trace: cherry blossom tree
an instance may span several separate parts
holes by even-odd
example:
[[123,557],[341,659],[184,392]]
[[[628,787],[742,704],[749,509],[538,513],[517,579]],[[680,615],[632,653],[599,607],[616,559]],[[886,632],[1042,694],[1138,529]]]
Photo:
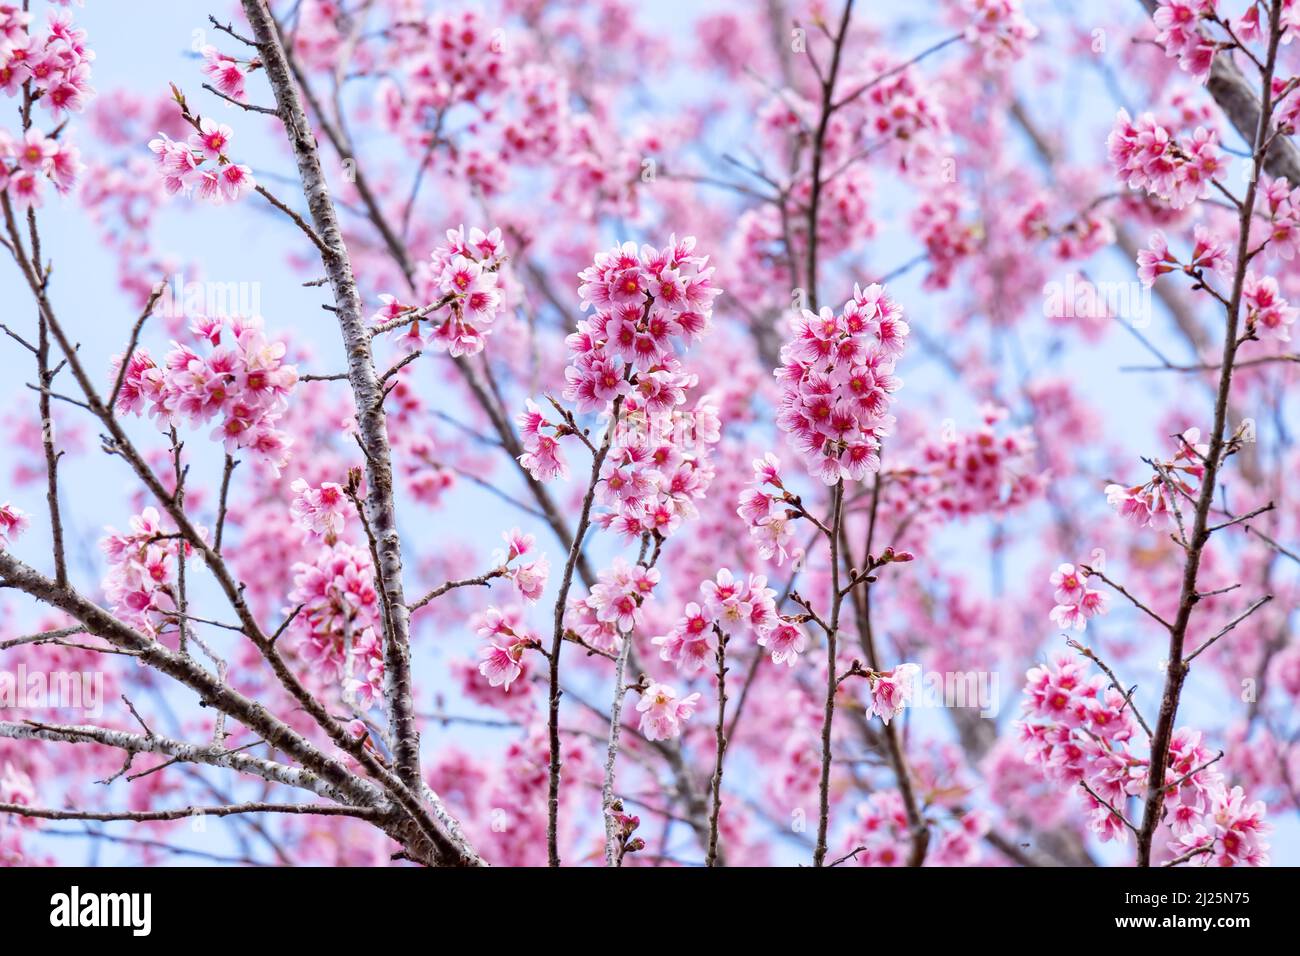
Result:
[[[94,39],[66,0],[0,3],[0,166],[7,386],[0,516],[0,863],[65,862],[74,838],[131,862],[480,865],[1257,865],[1298,860],[1300,513],[1294,502],[1297,361],[1290,344],[1300,245],[1300,1],[1148,0],[1057,6],[1017,0],[935,0],[923,11],[832,0],[653,8],[621,0],[451,4],[406,0],[251,0],[199,11],[184,71],[158,78],[152,96],[96,88]],[[294,290],[312,316],[265,314],[204,276],[207,236],[252,222],[281,252],[248,282]],[[56,237],[68,222],[90,229],[117,279],[94,316],[66,304],[84,280]],[[121,345],[110,355],[81,344],[104,329]],[[179,214],[188,225],[178,249],[160,223]]]

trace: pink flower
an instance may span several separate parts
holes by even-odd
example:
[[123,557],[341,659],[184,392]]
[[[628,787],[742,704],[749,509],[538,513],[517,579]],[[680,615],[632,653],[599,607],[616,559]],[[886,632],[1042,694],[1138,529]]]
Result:
[[200,120],[200,131],[191,135],[191,145],[203,151],[207,159],[217,160],[224,156],[228,150],[233,134],[232,128],[224,124],[219,124],[208,116]]
[[1057,604],[1050,613],[1051,620],[1059,627],[1063,629],[1075,629],[1081,631],[1085,630],[1087,617],[1080,605],[1074,604]]
[[568,477],[568,468],[558,441],[551,436],[541,435],[534,442],[534,447],[519,457],[519,461],[534,479],[544,482],[558,478],[563,479]]
[[871,682],[872,701],[870,710],[887,725],[898,715],[914,696],[916,682],[921,674],[919,665],[912,663],[904,663],[887,672],[877,675]]
[[1296,311],[1280,294],[1277,280],[1270,276],[1260,276],[1248,269],[1242,288],[1242,300],[1246,309],[1248,327],[1252,327],[1265,336],[1284,342],[1290,340],[1290,326],[1295,323]]
[[682,724],[691,717],[700,697],[700,693],[693,693],[679,700],[676,691],[670,686],[660,683],[652,683],[641,695],[637,708],[640,713],[639,730],[650,742],[678,737],[682,731]]
[[223,54],[211,45],[204,45],[199,51],[206,61],[202,71],[212,79],[219,91],[232,98],[242,102],[245,98],[245,72],[238,62]]
[[507,547],[494,552],[493,560],[502,565],[508,564],[518,558],[531,553],[536,542],[535,535],[523,533],[519,528],[512,528],[501,536]]
[[705,598],[705,605],[718,626],[728,633],[734,635],[747,626],[752,609],[750,604],[748,590],[744,583],[734,578],[729,569],[723,568],[717,571],[715,579],[701,583],[700,589]]
[[348,502],[341,485],[331,482],[323,482],[318,488],[313,488],[303,478],[292,481],[291,490],[296,494],[291,506],[291,514],[295,523],[304,530],[332,542],[342,534]]
[[1056,599],[1058,603],[1076,603],[1084,589],[1083,578],[1073,565],[1068,563],[1061,565],[1051,576],[1050,582],[1056,589]]
[[520,595],[530,603],[536,603],[541,597],[545,589],[549,574],[549,562],[543,555],[535,561],[525,565],[512,569],[509,575]]
[[69,193],[76,184],[85,166],[80,160],[80,151],[68,142],[60,142],[56,150],[50,159],[48,174],[58,191],[64,194]]
[[31,129],[26,132],[22,141],[18,144],[16,157],[20,168],[31,171],[44,173],[49,169],[58,150],[57,141],[48,138],[37,129]]
[[688,674],[697,673],[713,662],[717,646],[717,639],[711,616],[696,603],[692,602],[686,605],[683,617],[669,634],[654,638],[651,643],[660,647],[660,659],[672,663],[680,670]]
[[249,166],[231,163],[221,167],[219,175],[219,189],[221,199],[227,201],[237,201],[257,187]]
[[758,645],[768,648],[773,664],[785,664],[790,667],[794,666],[800,654],[804,652],[807,646],[807,636],[803,629],[790,622],[782,620],[769,630],[761,634],[757,640]]
[[96,92],[89,84],[90,74],[89,66],[80,62],[78,65],[63,73],[62,77],[53,81],[47,89],[42,104],[56,116],[64,112],[80,113],[84,110],[88,99]]
[[383,643],[374,627],[366,627],[354,641],[347,656],[346,667],[346,677],[343,684],[344,699],[361,710],[369,710],[382,695],[384,668]]
[[754,483],[759,486],[769,484],[778,489],[783,488],[780,476],[781,462],[772,452],[767,452],[762,459],[757,459],[753,461],[754,477]]
[[526,649],[539,646],[537,639],[525,626],[522,609],[515,607],[499,608],[491,607],[482,614],[475,617],[472,623],[477,633],[490,642],[480,652],[479,673],[487,678],[491,687],[501,687],[508,692],[511,684],[520,678],[524,670],[522,659]]
[[1158,277],[1175,270],[1179,265],[1178,261],[1169,251],[1167,242],[1163,233],[1157,232],[1150,237],[1148,249],[1138,251],[1137,259],[1139,280],[1149,288]]
[[0,551],[5,550],[9,543],[23,533],[29,524],[29,520],[24,512],[7,502],[0,506]]
[[1202,225],[1198,224],[1194,229],[1194,245],[1190,267],[1211,272],[1225,274],[1230,271],[1229,250],[1226,242],[1212,233]]
[[479,672],[489,679],[490,686],[501,687],[508,691],[512,682],[519,678],[522,672],[522,667],[519,662],[523,647],[517,644],[504,647],[496,643],[491,643],[481,653],[482,660],[479,666]]
[[41,183],[41,177],[36,173],[29,170],[21,170],[8,177],[7,186],[7,191],[22,208],[42,206]]

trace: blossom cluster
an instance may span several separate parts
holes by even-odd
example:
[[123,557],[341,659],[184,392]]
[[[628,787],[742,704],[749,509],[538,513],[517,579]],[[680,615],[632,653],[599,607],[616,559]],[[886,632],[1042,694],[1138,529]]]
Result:
[[1242,301],[1246,314],[1246,325],[1248,332],[1256,332],[1279,341],[1290,341],[1290,327],[1295,323],[1297,312],[1280,293],[1277,279],[1271,276],[1262,276],[1248,269],[1242,285]]
[[854,847],[853,863],[860,866],[905,866],[909,857],[910,840],[909,835],[910,827],[904,801],[896,788],[873,793],[857,806],[855,820],[849,834],[849,841]]
[[964,208],[961,201],[953,195],[941,193],[926,198],[918,205],[912,217],[912,227],[926,248],[930,270],[925,280],[927,288],[946,289],[950,285],[957,265],[976,251],[979,244],[980,230],[977,224],[963,221]]
[[[434,250],[429,259],[417,267],[415,279],[417,289],[429,305],[419,308],[402,304],[396,297],[386,294],[379,296],[384,305],[373,317],[372,321],[402,329],[401,344],[413,351],[431,344],[455,357],[480,353],[503,304],[500,270],[506,259],[505,245],[499,228],[487,233],[473,227],[467,235],[463,226],[446,231],[447,243]],[[432,331],[427,338],[421,329],[421,320],[427,321]],[[409,326],[400,321],[410,318]]]
[[603,463],[596,489],[596,500],[603,508],[594,519],[603,528],[612,528],[628,539],[654,533],[665,539],[698,514],[696,502],[704,498],[715,473],[708,452],[722,437],[715,403],[708,397],[700,399],[692,410],[656,414],[644,407],[639,392],[626,397],[616,440]]
[[[1158,31],[1154,42],[1164,47],[1167,57],[1178,58],[1180,68],[1200,80],[1208,75],[1218,48],[1200,29],[1201,22],[1217,17],[1217,0],[1159,0],[1159,4],[1152,16]],[[1246,36],[1258,34],[1258,11],[1252,3],[1253,23],[1245,17],[1240,18],[1238,25],[1243,27]]]
[[1107,612],[1107,595],[1087,586],[1088,571],[1069,563],[1062,563],[1051,576],[1050,581],[1054,588],[1055,605],[1049,615],[1058,627],[1085,631],[1088,618]]
[[0,130],[0,190],[6,190],[20,207],[39,206],[41,202],[42,182],[48,179],[59,193],[67,193],[72,189],[84,167],[80,160],[77,148],[66,141],[46,136],[35,128],[27,131],[21,140],[16,140],[6,131]]
[[1231,270],[1228,247],[1224,240],[1199,223],[1194,229],[1194,243],[1189,261],[1184,263],[1170,250],[1165,235],[1158,231],[1150,236],[1147,249],[1140,250],[1137,256],[1138,275],[1141,282],[1150,288],[1160,276],[1179,270],[1200,280],[1209,275],[1224,275]]
[[1180,209],[1209,193],[1211,182],[1225,168],[1218,149],[1218,136],[1214,131],[1199,127],[1189,136],[1178,137],[1147,111],[1134,121],[1126,110],[1121,109],[1107,141],[1109,160],[1130,188],[1144,190],[1164,200],[1173,208]]
[[500,34],[489,29],[475,10],[437,13],[401,32],[400,41],[410,46],[410,55],[401,59],[408,65],[402,82],[387,81],[380,92],[394,128],[423,129],[450,107],[458,103],[474,104],[486,109],[485,99],[505,89],[504,46]]
[[170,194],[195,195],[216,205],[237,201],[257,187],[249,166],[233,162],[228,155],[233,132],[229,126],[205,117],[199,120],[199,128],[183,142],[174,140],[162,131],[148,144],[156,159],[156,165],[166,191]]
[[[1174,490],[1181,496],[1194,498],[1198,485],[1205,472],[1205,462],[1209,449],[1208,444],[1200,443],[1200,429],[1191,427],[1179,436],[1179,447],[1172,458],[1159,464],[1155,474],[1143,484],[1134,486],[1110,484],[1104,489],[1108,502],[1119,509],[1121,516],[1133,522],[1139,527],[1161,527],[1172,526],[1177,505],[1173,498]],[[1189,478],[1195,479],[1196,484],[1190,483]]]
[[816,314],[806,309],[794,324],[793,339],[781,347],[782,366],[774,372],[782,390],[777,422],[792,438],[810,473],[831,486],[844,479],[858,480],[879,469],[880,438],[891,432],[894,419],[889,413],[890,395],[902,385],[894,374],[894,362],[903,351],[909,330],[899,306],[886,296],[883,287],[875,283],[864,290],[857,287],[838,315],[826,306]]
[[368,706],[376,689],[382,686],[382,670],[376,675],[376,657],[382,666],[380,596],[376,590],[373,563],[368,551],[343,541],[324,547],[309,560],[293,564],[293,588],[288,597],[290,604],[301,609],[294,618],[293,628],[298,637],[296,651],[323,682],[342,684],[354,702]]
[[[1259,1],[1159,0],[1120,57],[1132,89],[1160,97],[1127,113],[1067,118],[1110,134],[1109,154],[1067,149],[1046,88],[1089,43],[1077,30],[1039,37],[1025,0],[941,0],[948,38],[931,43],[869,4],[733,5],[666,24],[648,4],[508,2],[483,11],[391,0],[354,15],[336,0],[301,0],[282,38],[302,97],[323,105],[360,149],[339,202],[369,330],[399,352],[446,352],[471,378],[418,375],[409,353],[385,378],[383,412],[397,493],[403,564],[413,581],[448,582],[409,604],[425,749],[422,774],[441,827],[493,865],[541,864],[553,850],[569,863],[589,860],[607,822],[614,856],[653,845],[651,863],[692,864],[716,843],[729,866],[769,865],[789,855],[771,827],[825,801],[829,859],[873,866],[1086,863],[1099,840],[1125,840],[1146,797],[1162,797],[1154,863],[1261,863],[1267,859],[1265,808],[1282,816],[1300,802],[1288,784],[1300,752],[1287,721],[1300,690],[1300,648],[1286,629],[1298,590],[1278,555],[1300,537],[1294,509],[1261,507],[1300,460],[1280,408],[1248,456],[1246,424],[1224,447],[1224,499],[1260,533],[1202,543],[1122,528],[1102,543],[1134,576],[1123,592],[1165,615],[1191,587],[1198,652],[1179,712],[1205,710],[1191,695],[1255,674],[1262,692],[1213,738],[1174,724],[1163,791],[1148,785],[1157,756],[1141,703],[1099,659],[1153,671],[1160,649],[1108,621],[1120,577],[1080,547],[1121,435],[1104,421],[1095,381],[1069,383],[1074,346],[1109,346],[1127,309],[1081,275],[1131,228],[1156,235],[1136,259],[1141,282],[1186,282],[1187,306],[1215,307],[1240,291],[1238,370],[1224,375],[1231,425],[1268,407],[1295,367],[1262,349],[1294,338],[1300,190],[1266,174],[1251,191],[1253,214],[1231,202],[1223,108],[1176,69],[1202,76],[1216,51],[1245,70],[1267,31]],[[298,388],[298,371],[321,342],[276,346],[255,320],[199,317],[228,309],[168,301],[154,302],[167,334],[131,347],[99,384],[125,425],[160,424],[130,455],[180,500],[173,438],[207,440],[183,484],[186,513],[222,516],[222,559],[258,621],[285,621],[277,646],[306,689],[384,765],[393,758],[381,715],[392,626],[364,518],[356,398],[345,381]],[[87,208],[136,313],[160,276],[195,271],[157,248],[158,213],[177,192],[224,204],[257,190],[225,105],[200,118],[175,96],[101,96],[83,132],[73,127],[93,58],[62,15],[44,32],[19,0],[0,0],[0,78],[23,129],[0,133],[0,194],[22,214],[69,192]],[[101,603],[152,640],[221,651],[233,686],[309,737],[312,721],[248,642],[230,638],[197,575],[172,515],[140,485],[103,540]],[[28,497],[68,498],[85,475],[86,419],[64,401],[45,423],[16,401],[5,470]],[[105,748],[41,747],[0,739],[0,803],[54,808],[121,765]],[[1137,526],[1167,524],[1207,484],[1204,441],[1194,428],[1173,437],[1105,494]],[[391,847],[358,816],[289,818],[255,854],[348,865],[421,857],[426,846],[398,827]],[[38,617],[0,598],[0,646],[51,673],[95,656],[75,641],[29,643],[78,623],[56,608]],[[1029,668],[1046,627],[1084,632],[1091,623],[1096,667],[1066,657],[1029,672],[1022,724],[974,719],[997,710],[1000,667]],[[246,105],[264,61],[235,37],[227,49],[194,43],[195,70],[216,95]],[[1285,29],[1272,81],[1272,137],[1300,128],[1295,44],[1300,0],[1277,0]],[[455,515],[464,481],[541,519],[531,534]],[[933,329],[907,326],[927,313],[853,277],[879,251],[869,274],[911,275],[937,298]],[[190,804],[193,782],[171,768],[139,779],[129,810]],[[543,535],[586,529],[558,607]],[[27,515],[0,497],[0,549],[39,552]],[[1218,642],[1216,596],[1245,586],[1262,595]],[[374,242],[354,186],[402,220],[395,243]],[[41,272],[66,277],[65,252],[37,209]],[[1121,428],[1179,432],[1193,422],[1146,406]],[[305,281],[320,275],[312,244],[296,233],[286,264]],[[987,734],[906,711],[929,705],[963,709]],[[877,574],[907,546],[927,562],[926,574]],[[6,347],[22,356],[57,344],[15,325]],[[233,714],[225,726],[232,751],[264,736]],[[738,776],[713,799],[707,776],[725,759]],[[1060,540],[1049,563],[1034,557],[1044,519]],[[929,364],[899,392],[917,335]],[[492,742],[431,730],[491,723]],[[0,866],[24,857],[0,819]],[[637,242],[591,241],[623,222]],[[625,735],[607,752],[612,699]],[[532,479],[514,488],[503,451]],[[410,533],[449,522],[470,535]],[[548,676],[565,691],[560,709],[549,708]],[[738,132],[758,141],[750,151],[721,142]],[[549,655],[556,610],[564,654]],[[1196,378],[1161,375],[1161,394]],[[576,285],[583,311],[562,321]],[[56,489],[45,452],[63,461]],[[1029,567],[1036,586],[1007,588]]]
[[[145,349],[136,349],[127,358],[115,407],[121,412],[139,414],[146,411],[162,425],[176,425],[182,418],[197,424],[220,418],[210,437],[223,442],[228,453],[247,448],[276,472],[288,461],[291,437],[277,425],[287,405],[287,398],[299,379],[296,367],[285,362],[286,344],[267,340],[260,318],[214,316],[197,318],[191,328],[210,348],[205,356],[176,341],[159,366]],[[114,361],[113,374],[116,381],[123,358]]]
[[802,506],[797,496],[787,489],[781,476],[781,461],[769,451],[764,457],[753,461],[753,479],[741,494],[737,513],[745,522],[761,556],[782,565],[789,556],[798,559],[803,549],[791,545],[794,535],[794,525],[801,515]]
[[[859,101],[864,123],[860,136],[869,144],[888,142],[902,147],[901,161],[904,165],[913,154],[935,154],[939,143],[948,132],[948,124],[940,97],[917,72],[887,54],[868,59],[860,79],[851,81],[849,88],[854,90],[867,86],[867,91]],[[840,227],[833,231],[843,234],[843,224],[834,224]],[[846,144],[849,150],[856,147]]]
[[[1054,662],[1028,670],[1022,708],[1026,718],[1018,726],[1027,750],[1025,760],[1051,780],[1073,787],[1079,787],[1088,810],[1089,828],[1103,840],[1127,841],[1128,829],[1120,814],[1128,799],[1145,795],[1149,760],[1131,752],[1136,727],[1129,701],[1101,675],[1087,676],[1083,662],[1061,654]],[[1240,787],[1228,789],[1200,732],[1183,727],[1173,731],[1165,777],[1167,789],[1164,804],[1168,811],[1169,850],[1175,857],[1199,848],[1204,863],[1262,865],[1268,862],[1268,846],[1260,839],[1272,829],[1263,820],[1263,803],[1246,804]]]
[[[1235,786],[1229,789],[1221,785],[1210,790],[1208,797],[1208,806],[1202,813],[1197,805],[1176,807],[1175,814],[1182,818],[1178,843],[1174,849],[1180,855],[1194,854],[1205,865],[1229,866],[1238,865],[1262,866],[1269,862],[1269,845],[1262,841],[1273,829],[1265,820],[1266,806],[1263,801],[1247,802],[1243,787]],[[1171,747],[1171,764],[1177,755],[1179,766],[1198,766],[1191,762],[1201,755],[1185,747],[1179,748],[1177,736]]]
[[189,545],[164,527],[159,511],[152,507],[147,507],[130,519],[129,532],[121,533],[110,527],[100,544],[108,565],[102,587],[113,613],[141,632],[155,638],[160,635],[168,624],[176,625],[178,605],[177,580],[178,564],[189,551]]
[[1267,213],[1269,224],[1267,248],[1269,255],[1289,261],[1300,251],[1300,187],[1292,188],[1286,178],[1282,177],[1267,182],[1260,191],[1263,212]]
[[631,565],[621,558],[615,558],[610,567],[598,573],[598,579],[586,598],[571,598],[565,610],[563,624],[587,644],[600,650],[612,651],[620,647],[624,637],[643,622],[642,606],[660,580],[660,571],[638,563]]
[[[694,255],[695,238],[673,236],[662,250],[629,242],[596,256],[593,265],[579,273],[582,310],[596,309],[566,340],[571,356],[563,397],[575,403],[578,412],[605,411],[614,400],[626,414],[613,437],[618,440],[601,475],[601,501],[610,510],[601,520],[631,536],[655,530],[668,534],[695,511],[690,501],[701,496],[708,483],[704,451],[719,438],[719,425],[713,404],[701,400],[690,414],[678,411],[698,379],[685,371],[676,354],[678,343],[690,344],[709,329],[713,301],[722,291],[714,286],[707,256]],[[529,400],[518,419],[524,451],[519,461],[537,481],[567,477],[568,470],[559,439],[576,433],[571,415],[553,423],[536,403]]]
[[[1063,654],[1052,664],[1028,670],[1022,707],[1027,719],[1018,725],[1022,739],[1027,747],[1025,760],[1049,778],[1068,786],[1079,786],[1081,780],[1110,805],[1123,805],[1130,797],[1142,794],[1145,785],[1146,761],[1129,754],[1127,744],[1136,730],[1125,696],[1110,686],[1103,675],[1087,676],[1084,664]],[[1089,826],[1103,841],[1128,839],[1121,820],[1088,794]],[[1193,779],[1185,783],[1190,788],[1201,782]]]
[[568,119],[568,89],[565,77],[547,63],[527,63],[520,66],[513,80],[520,93],[520,114],[502,128],[502,153],[504,157],[514,156],[524,160],[543,159],[555,155],[564,143],[565,124]]
[[682,403],[689,381],[675,355],[678,341],[688,344],[699,339],[709,328],[714,300],[722,291],[712,283],[714,269],[708,265],[708,257],[694,254],[695,238],[676,239],[675,234],[661,250],[628,242],[608,252],[597,254],[594,263],[579,274],[579,293],[583,311],[594,308],[592,318],[579,321],[577,330],[565,339],[573,358],[566,372],[565,398],[575,403],[579,412],[604,410],[609,403],[634,391],[648,414],[662,413]]
[[749,575],[747,579],[736,578],[728,568],[717,570],[714,580],[703,581],[700,588],[704,603],[689,602],[686,606],[682,617],[668,633],[654,638],[651,643],[660,648],[660,659],[673,664],[680,671],[689,675],[697,674],[713,661],[717,651],[720,633],[732,637],[744,633],[752,634],[759,645],[768,649],[774,663],[784,663],[792,667],[807,645],[807,638],[800,626],[789,619],[778,614],[774,590],[770,589],[764,576]]
[[[0,767],[0,802],[12,805],[31,806],[37,805],[36,792],[31,776],[25,771],[6,760]],[[17,827],[34,828],[39,824],[35,817],[24,817],[20,815],[6,815],[6,822],[0,825],[0,833],[11,823]],[[0,862],[8,863],[4,858],[4,853],[0,850]]]
[[947,426],[939,437],[923,446],[922,453],[923,468],[912,489],[945,516],[967,516],[986,513],[1004,513],[1029,501],[1043,489],[1046,482],[1034,456],[1037,445],[1029,426],[999,432],[997,425],[1008,413],[1001,407],[986,405],[981,408],[981,425],[968,433]]
[[995,65],[1018,59],[1023,56],[1025,46],[1038,34],[1038,30],[1022,13],[1020,0],[961,0],[961,9],[967,20],[965,39],[982,50],[986,64]]
[[0,5],[0,89],[12,98],[30,81],[36,98],[58,118],[69,112],[81,112],[95,91],[90,86],[90,64],[95,54],[85,47],[86,32],[73,26],[70,14],[57,12],[50,15],[47,36],[36,36],[30,30],[33,16],[23,8],[8,3]]

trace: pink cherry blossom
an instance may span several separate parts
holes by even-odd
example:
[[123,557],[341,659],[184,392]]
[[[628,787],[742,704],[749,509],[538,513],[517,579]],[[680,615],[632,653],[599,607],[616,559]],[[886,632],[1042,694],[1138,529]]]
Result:
[[639,730],[650,741],[667,740],[681,735],[683,723],[691,718],[700,696],[697,692],[680,698],[673,687],[661,683],[650,684],[641,696],[636,708],[640,714]]
[[342,487],[335,482],[323,482],[317,487],[313,487],[300,477],[292,483],[291,488],[296,494],[290,510],[294,521],[304,530],[330,541],[338,538],[343,532],[349,503]]
[[871,680],[871,704],[872,712],[888,725],[914,697],[915,686],[920,674],[920,666],[913,663],[903,663],[889,671],[877,674]]
[[26,530],[29,520],[24,512],[6,501],[0,508],[0,549],[1,551]]
[[1210,184],[1223,170],[1218,152],[1217,134],[1199,126],[1190,137],[1179,138],[1159,123],[1151,113],[1142,113],[1135,122],[1125,110],[1121,109],[1107,143],[1111,162],[1130,188],[1145,190],[1169,203],[1175,209],[1183,208],[1195,200],[1209,194]]
[[1052,574],[1050,580],[1055,589],[1056,606],[1051,611],[1050,617],[1058,627],[1082,631],[1086,629],[1087,619],[1107,611],[1107,594],[1086,586],[1087,572],[1068,563],[1059,566],[1058,570]]

